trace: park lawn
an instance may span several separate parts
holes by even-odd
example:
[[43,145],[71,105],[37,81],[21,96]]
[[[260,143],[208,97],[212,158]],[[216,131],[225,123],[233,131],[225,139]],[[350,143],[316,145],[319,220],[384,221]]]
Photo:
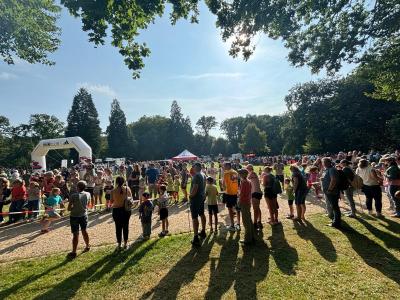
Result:
[[284,222],[283,227],[265,228],[257,246],[243,248],[238,244],[239,236],[235,233],[220,232],[218,236],[209,235],[200,249],[192,249],[190,243],[191,235],[185,234],[150,240],[142,244],[136,244],[124,253],[115,253],[112,246],[101,247],[79,256],[75,261],[66,261],[64,253],[46,257],[0,264],[0,299],[60,299],[71,298],[86,299],[121,298],[140,299],[220,299],[282,299],[318,299],[322,298],[343,299],[349,298],[378,299],[396,299],[400,292],[400,222],[387,219],[378,220],[365,216],[360,220],[346,219],[344,232],[325,226],[327,219],[322,215],[314,215],[306,225]]

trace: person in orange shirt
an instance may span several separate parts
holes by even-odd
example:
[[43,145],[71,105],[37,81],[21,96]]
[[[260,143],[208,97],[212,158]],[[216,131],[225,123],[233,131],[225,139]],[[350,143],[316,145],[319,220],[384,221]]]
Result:
[[[25,203],[26,197],[26,189],[24,185],[24,182],[20,179],[16,179],[13,183],[11,194],[12,198],[11,199],[11,204],[9,210],[9,212],[22,212],[23,207]],[[22,214],[11,214],[9,217],[9,223],[14,223],[18,221],[22,218]]]
[[[240,208],[238,204],[238,173],[232,169],[232,166],[230,162],[226,162],[224,165],[223,188],[224,190],[223,200],[226,205],[228,209],[231,224],[228,228],[229,231],[233,231],[240,230]],[[234,209],[235,207],[238,222],[235,227],[234,220]]]

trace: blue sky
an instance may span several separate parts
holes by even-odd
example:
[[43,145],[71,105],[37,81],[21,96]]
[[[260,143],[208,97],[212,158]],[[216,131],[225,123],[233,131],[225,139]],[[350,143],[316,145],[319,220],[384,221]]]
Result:
[[[177,100],[185,115],[190,117],[193,125],[201,115],[214,115],[219,122],[228,117],[250,114],[279,114],[285,111],[284,97],[295,84],[317,79],[325,74],[312,75],[308,68],[293,68],[286,59],[287,51],[279,41],[274,41],[265,37],[259,37],[257,50],[248,63],[239,58],[234,59],[228,55],[229,45],[223,43],[218,30],[215,26],[215,17],[202,5],[199,24],[192,24],[181,19],[176,26],[171,26],[167,15],[159,19],[145,31],[141,35],[140,39],[147,42],[153,54],[145,61],[146,66],[139,80],[133,80],[118,51],[109,44],[96,48],[88,41],[87,34],[82,31],[80,20],[72,18],[64,8],[59,23],[62,29],[62,44],[58,51],[50,57],[56,61],[56,66],[31,65],[18,59],[12,67],[0,61],[0,89],[1,115],[6,115],[14,125],[27,121],[31,113],[53,114],[65,121],[75,95],[79,87],[84,86],[91,92],[100,117],[101,127],[105,130],[108,124],[110,105],[113,98],[117,98],[126,114],[128,122],[136,121],[141,115],[168,115],[172,100]],[[351,70],[348,65],[341,73]],[[219,131],[215,129],[214,134],[219,136]]]

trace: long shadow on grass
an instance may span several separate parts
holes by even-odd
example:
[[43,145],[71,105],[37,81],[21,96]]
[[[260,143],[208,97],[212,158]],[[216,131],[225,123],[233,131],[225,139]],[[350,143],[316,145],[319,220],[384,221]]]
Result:
[[400,234],[400,223],[394,221],[387,218],[385,218],[381,220],[387,223],[387,225],[382,225],[390,231],[394,233]]
[[294,227],[301,238],[305,240],[309,240],[314,246],[320,255],[325,259],[330,262],[335,262],[337,259],[337,255],[336,250],[331,240],[323,233],[314,227],[310,222],[306,221],[305,223],[299,222],[294,222]]
[[268,238],[271,244],[271,253],[278,268],[285,274],[292,275],[296,274],[295,270],[298,260],[298,255],[297,250],[289,245],[285,237],[285,236],[282,224],[279,224],[272,226],[272,236]]
[[229,289],[232,285],[235,279],[235,275],[236,265],[239,248],[239,241],[240,235],[232,232],[223,231],[218,238],[217,242],[222,245],[221,252],[220,250],[219,258],[211,258],[210,273],[210,278],[207,291],[204,299],[220,299]]
[[23,280],[4,290],[0,291],[0,299],[4,299],[21,289],[23,289],[28,285],[38,280],[44,276],[45,276],[51,272],[60,268],[65,265],[70,261],[68,260],[63,260],[63,261],[54,266],[49,268],[38,274],[32,275],[23,279]]
[[393,249],[399,250],[400,248],[400,238],[397,237],[387,232],[383,231],[376,227],[372,225],[368,222],[360,218],[355,219],[359,222],[375,236],[382,241],[383,241],[386,246],[387,247]]
[[374,241],[365,236],[349,226],[345,221],[341,221],[344,226],[342,232],[346,235],[353,248],[362,259],[370,266],[376,269],[388,278],[392,280],[398,284],[400,284],[400,261],[393,255],[383,247]]
[[140,299],[176,299],[181,287],[188,284],[193,281],[197,272],[202,269],[204,265],[208,262],[209,256],[215,240],[209,236],[205,239],[201,248],[192,248],[182,259],[177,262],[161,280],[158,285],[141,297]]
[[269,269],[269,251],[268,247],[263,240],[259,240],[255,246],[249,247],[243,247],[243,255],[241,259],[236,268],[236,272],[235,276],[236,280],[234,285],[234,289],[236,293],[236,298],[240,300],[241,299],[257,299],[257,283],[265,279],[268,273]]

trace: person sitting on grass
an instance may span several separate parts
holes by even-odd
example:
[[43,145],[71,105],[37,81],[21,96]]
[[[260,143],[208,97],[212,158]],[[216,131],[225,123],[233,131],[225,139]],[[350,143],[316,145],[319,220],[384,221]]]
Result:
[[42,226],[41,233],[48,233],[49,231],[49,227],[52,221],[60,218],[60,215],[56,210],[62,202],[62,199],[60,195],[60,189],[58,188],[53,188],[49,196],[49,197],[46,198],[45,203],[45,209],[46,211],[40,223],[41,223]]
[[76,258],[77,254],[77,248],[79,240],[79,228],[81,229],[83,238],[85,243],[85,247],[83,252],[87,252],[90,250],[89,237],[87,230],[88,221],[87,206],[91,199],[90,193],[84,191],[86,188],[86,181],[79,181],[77,185],[78,192],[71,194],[67,210],[70,211],[70,220],[71,232],[73,236],[72,243],[72,251],[66,256],[71,259]]
[[166,192],[167,189],[165,185],[161,185],[159,189],[160,193],[160,196],[157,202],[157,204],[159,208],[159,213],[160,219],[162,223],[162,231],[159,235],[159,237],[163,237],[167,235],[169,233],[168,230],[169,223],[168,220],[168,204],[169,198],[167,193]]
[[293,205],[295,198],[293,186],[292,187],[291,180],[288,178],[287,177],[284,181],[284,187],[287,198],[288,199],[289,213],[286,218],[289,219],[293,219],[294,217],[294,210]]
[[144,241],[149,239],[151,234],[151,229],[152,215],[154,208],[152,201],[150,199],[150,195],[147,191],[142,194],[142,200],[139,207],[139,217],[141,221],[142,229],[142,234],[139,238],[138,241]]
[[215,231],[217,234],[218,228],[218,201],[217,203],[218,192],[217,187],[213,178],[212,177],[208,177],[207,179],[207,183],[205,192],[206,196],[208,209],[209,213],[209,217],[210,233],[213,233],[213,216],[214,218]]
[[241,209],[243,225],[245,230],[244,235],[244,239],[239,242],[246,245],[254,244],[255,240],[254,227],[251,215],[251,208],[252,192],[251,194],[252,189],[251,182],[247,179],[249,172],[245,169],[239,169],[238,173],[240,177],[239,196],[239,200]]

